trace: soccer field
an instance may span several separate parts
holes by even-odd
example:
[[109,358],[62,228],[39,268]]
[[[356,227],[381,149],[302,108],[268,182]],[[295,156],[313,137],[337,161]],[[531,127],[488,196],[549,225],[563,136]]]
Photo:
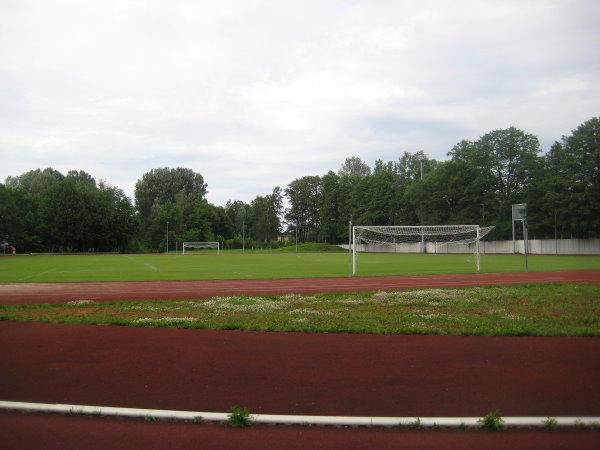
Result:
[[[226,254],[216,255],[48,255],[5,257],[0,259],[0,283],[60,282],[186,280],[236,279],[306,278],[319,277],[344,277],[350,274],[350,259],[347,253]],[[425,254],[359,254],[357,276],[377,276],[464,273],[476,273],[473,255]],[[551,256],[529,255],[529,271],[584,270],[600,270],[600,256]],[[525,271],[524,257],[520,255],[481,255],[481,271],[487,273]]]

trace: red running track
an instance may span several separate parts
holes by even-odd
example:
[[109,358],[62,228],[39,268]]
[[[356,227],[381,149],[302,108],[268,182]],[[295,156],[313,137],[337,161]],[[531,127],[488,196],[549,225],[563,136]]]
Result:
[[[396,416],[481,416],[496,408],[504,415],[600,415],[600,338],[569,338],[422,336],[281,333],[166,329],[0,322],[0,398],[5,400],[223,412],[233,405],[249,406],[254,413]],[[599,432],[508,431],[499,435],[479,432],[413,432],[390,430],[286,427],[256,427],[249,430],[232,430],[223,426],[161,423],[157,424],[123,420],[0,413],[1,445],[13,448],[119,447],[124,448],[194,448],[202,443],[211,448],[466,448],[596,448]],[[35,284],[0,284],[0,303],[34,303],[82,300],[197,298],[215,295],[301,293],[552,282],[600,282],[600,271],[332,279],[187,282]]]
[[340,292],[412,289],[419,288],[483,286],[487,285],[507,285],[533,283],[543,283],[600,282],[600,271],[596,270],[581,271],[497,273],[493,274],[461,274],[412,276],[291,279],[176,281],[130,282],[44,283],[16,283],[0,284],[0,304],[41,303],[57,303],[78,300],[111,301],[118,300],[136,300],[155,299],[159,300],[201,298],[226,295],[278,295],[294,293],[301,294],[311,294],[325,292]]
[[[225,411],[232,405],[248,406],[254,413],[397,416],[482,416],[497,407],[505,415],[599,415],[600,339],[372,335],[244,332],[236,331],[190,330],[0,322],[0,350],[3,368],[0,372],[0,397],[5,400],[204,411]],[[204,448],[371,449],[413,448],[500,449],[509,448],[596,449],[600,432],[512,430],[498,434],[493,433],[450,431],[405,431],[386,429],[347,429],[328,427],[253,427],[248,430],[233,430],[225,426],[172,423],[147,423],[130,420],[0,413],[0,426],[4,448],[196,448],[203,444]]]
[[587,338],[492,337],[383,335],[222,331],[0,322],[0,353],[3,367],[0,373],[0,400],[160,409],[224,412],[233,405],[248,406],[254,413],[316,415],[481,417],[494,408],[509,416],[600,416],[600,339]]

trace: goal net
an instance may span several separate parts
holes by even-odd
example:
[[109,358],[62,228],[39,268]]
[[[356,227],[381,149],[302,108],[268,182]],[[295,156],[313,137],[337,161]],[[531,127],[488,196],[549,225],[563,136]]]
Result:
[[194,252],[194,250],[216,250],[216,254],[220,254],[220,247],[219,242],[183,242],[182,251],[183,256],[186,254],[186,249],[190,253],[199,253],[198,251]]
[[481,227],[477,225],[439,225],[436,226],[353,226],[352,250],[353,254],[353,274],[356,274],[357,252],[384,252],[407,253],[474,253],[478,272],[480,268],[479,241],[495,227]]

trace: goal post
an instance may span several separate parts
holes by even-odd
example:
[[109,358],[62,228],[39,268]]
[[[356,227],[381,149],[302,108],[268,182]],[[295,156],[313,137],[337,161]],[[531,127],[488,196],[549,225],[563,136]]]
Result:
[[472,253],[475,257],[477,271],[480,271],[480,240],[495,227],[481,227],[477,225],[438,225],[436,226],[354,226],[352,230],[352,260],[353,274],[357,273],[357,256],[360,251],[367,251],[405,253]]
[[185,255],[187,250],[198,249],[196,250],[205,249],[215,249],[218,255],[220,252],[220,246],[219,242],[183,242],[182,249],[182,254]]

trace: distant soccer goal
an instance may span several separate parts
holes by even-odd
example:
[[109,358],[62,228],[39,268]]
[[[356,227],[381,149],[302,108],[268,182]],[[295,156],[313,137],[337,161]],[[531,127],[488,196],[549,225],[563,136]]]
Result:
[[477,225],[439,225],[437,226],[354,226],[352,230],[353,275],[357,270],[357,253],[361,251],[366,252],[422,253],[472,253],[475,257],[478,272],[480,268],[480,262],[479,241],[495,227],[481,227]]
[[216,254],[220,254],[220,246],[219,242],[183,242],[182,249],[182,254],[185,255],[187,249],[188,253],[199,253],[192,250],[216,250]]

